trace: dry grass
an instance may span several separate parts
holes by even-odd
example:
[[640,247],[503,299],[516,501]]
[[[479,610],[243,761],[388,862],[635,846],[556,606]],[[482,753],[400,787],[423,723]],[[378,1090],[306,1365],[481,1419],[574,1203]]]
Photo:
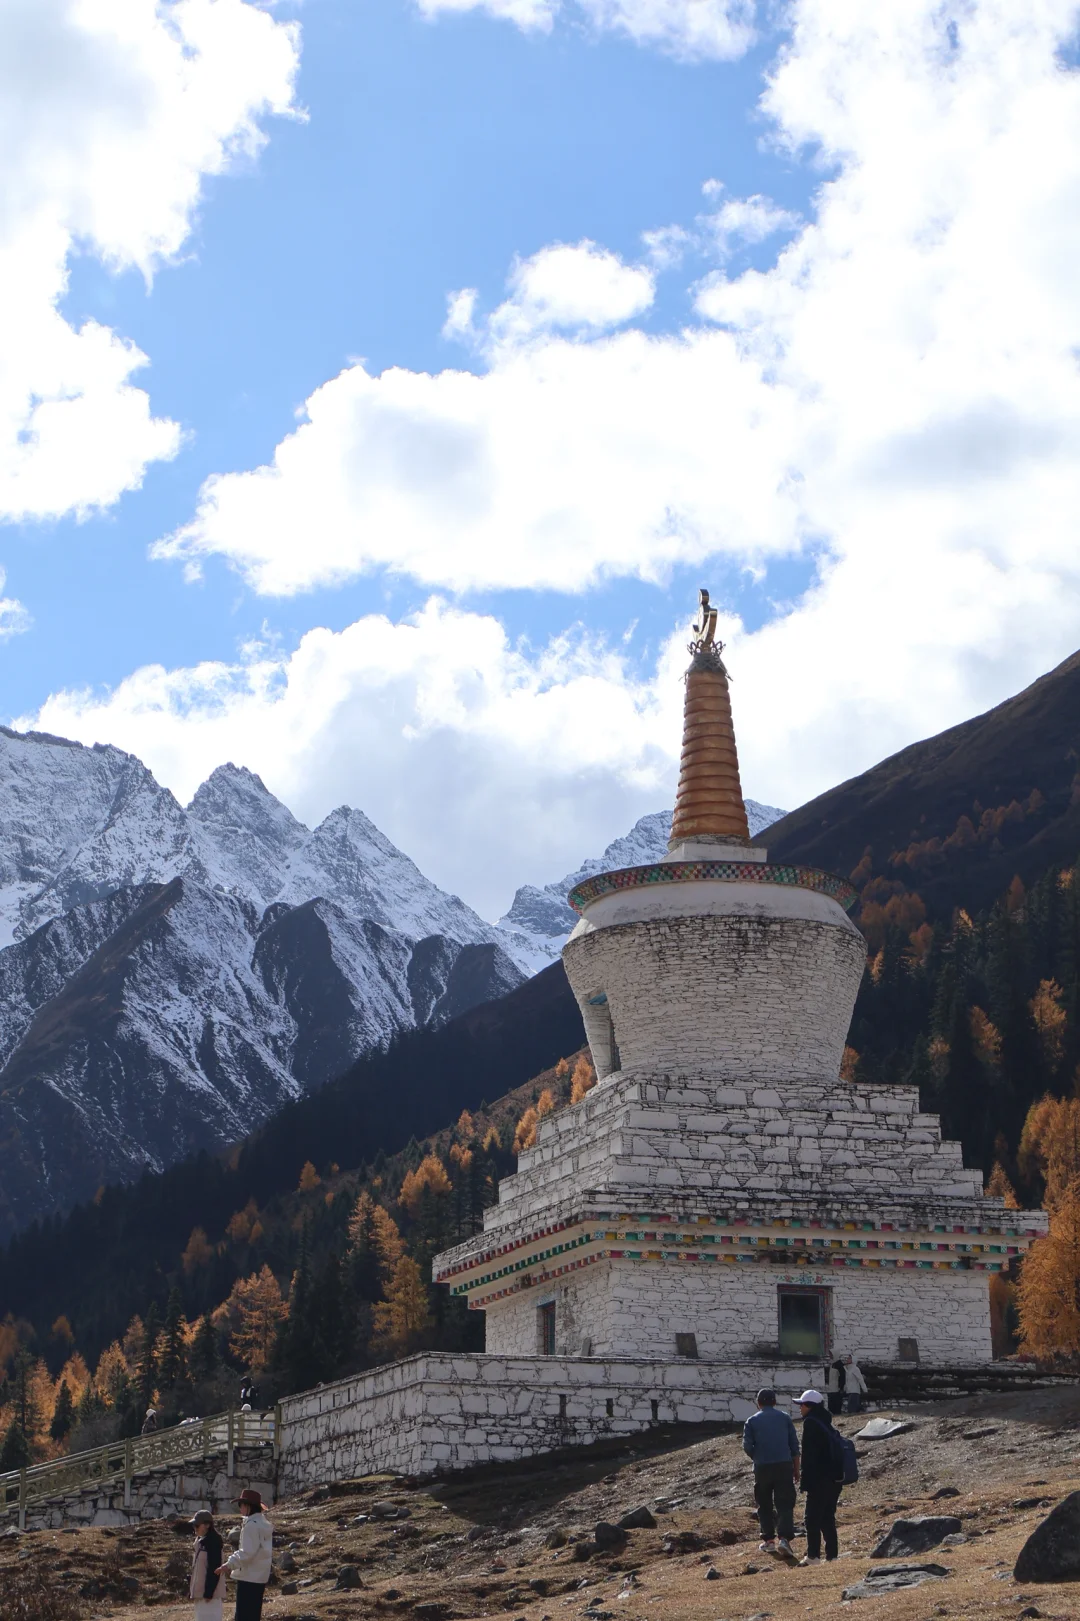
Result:
[[[845,1494],[841,1509],[841,1560],[828,1566],[800,1570],[758,1553],[746,1465],[736,1434],[663,1434],[412,1489],[385,1477],[338,1485],[328,1500],[296,1499],[276,1505],[271,1517],[299,1567],[288,1579],[303,1584],[294,1595],[268,1589],[265,1621],[436,1621],[435,1604],[446,1618],[506,1617],[508,1621],[744,1621],[765,1615],[822,1621],[845,1614],[864,1621],[937,1621],[937,1617],[1010,1619],[1031,1603],[1047,1618],[1080,1616],[1080,1585],[1018,1588],[1010,1573],[1018,1551],[1049,1505],[1080,1485],[1080,1392],[1064,1389],[911,1411],[912,1430],[864,1450],[862,1482]],[[42,1532],[0,1541],[0,1615],[13,1571],[29,1547],[55,1566],[69,1589],[118,1570],[139,1580],[138,1594],[89,1601],[85,1621],[124,1616],[126,1621],[191,1621],[182,1573],[189,1546],[158,1523],[118,1532]],[[944,1511],[961,1516],[968,1542],[924,1556],[949,1568],[947,1580],[851,1605],[841,1593],[872,1569],[871,1548],[896,1517]],[[575,1560],[573,1538],[588,1539],[594,1526],[645,1502],[656,1512],[657,1529],[633,1532],[621,1554]],[[374,1501],[388,1496],[409,1509],[408,1519],[354,1522]],[[703,1551],[670,1556],[662,1546],[671,1531],[694,1531]],[[337,1571],[355,1563],[365,1585],[356,1591],[335,1591]],[[69,1621],[78,1611],[28,1612],[18,1621]],[[562,1549],[545,1545],[556,1527],[572,1540]],[[959,1495],[935,1502],[942,1486]],[[849,1432],[862,1422],[844,1419]]]

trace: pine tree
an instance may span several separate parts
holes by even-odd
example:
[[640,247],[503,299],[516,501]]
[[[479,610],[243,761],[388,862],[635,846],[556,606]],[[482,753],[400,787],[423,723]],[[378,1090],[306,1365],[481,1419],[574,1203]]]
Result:
[[32,1455],[25,1435],[19,1424],[18,1420],[14,1418],[6,1434],[0,1453],[0,1473],[17,1470],[29,1467],[32,1462]]
[[186,1370],[186,1355],[185,1322],[182,1299],[179,1289],[174,1286],[169,1294],[166,1311],[163,1349],[158,1372],[159,1382],[162,1388],[171,1391],[183,1382]]
[[200,1319],[192,1342],[189,1358],[191,1374],[196,1381],[205,1381],[213,1377],[220,1365],[220,1359],[217,1333],[209,1313],[205,1313]]
[[143,1324],[136,1371],[136,1387],[139,1398],[146,1408],[153,1401],[158,1381],[157,1342],[161,1329],[161,1318],[156,1302],[150,1306]]
[[58,1442],[63,1441],[73,1427],[74,1409],[71,1393],[66,1381],[62,1379],[58,1390],[49,1432],[52,1439]]

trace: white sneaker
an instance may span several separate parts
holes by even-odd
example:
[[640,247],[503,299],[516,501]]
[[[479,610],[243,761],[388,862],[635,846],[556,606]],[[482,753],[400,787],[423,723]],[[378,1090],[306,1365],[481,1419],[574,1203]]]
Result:
[[819,1565],[822,1561],[817,1557],[812,1558],[808,1556],[805,1556],[799,1560],[799,1565],[802,1567]]
[[785,1556],[793,1557],[793,1551],[788,1541],[783,1538],[779,1538],[777,1542],[777,1551]]
[[775,1539],[770,1539],[759,1542],[759,1552],[774,1552],[776,1547]]

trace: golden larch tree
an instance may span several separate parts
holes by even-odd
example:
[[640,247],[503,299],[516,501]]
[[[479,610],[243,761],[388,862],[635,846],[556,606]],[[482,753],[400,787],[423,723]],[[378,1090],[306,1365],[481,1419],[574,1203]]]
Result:
[[387,1299],[375,1305],[374,1318],[375,1340],[383,1348],[404,1351],[431,1326],[431,1319],[428,1294],[418,1263],[409,1256],[401,1256],[386,1290]]
[[590,1058],[583,1053],[577,1060],[571,1078],[571,1104],[578,1104],[596,1084],[596,1073]]
[[1048,1235],[1033,1244],[1023,1263],[1017,1293],[1020,1328],[1020,1350],[1026,1355],[1045,1357],[1056,1354],[1080,1355],[1080,1185],[1074,1185],[1063,1194],[1051,1211]]
[[268,1266],[264,1264],[260,1271],[236,1282],[226,1305],[230,1319],[229,1345],[233,1356],[254,1374],[262,1371],[269,1362],[279,1326],[288,1314],[288,1303],[283,1297],[279,1284]]
[[418,1211],[425,1189],[435,1196],[448,1195],[452,1192],[452,1185],[444,1166],[436,1155],[430,1153],[425,1156],[416,1170],[409,1172],[403,1181],[399,1196],[401,1204],[415,1217]]

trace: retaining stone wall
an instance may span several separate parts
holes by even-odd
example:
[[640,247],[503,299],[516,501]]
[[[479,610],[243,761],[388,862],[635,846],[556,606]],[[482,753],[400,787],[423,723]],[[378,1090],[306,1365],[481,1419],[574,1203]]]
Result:
[[[193,1515],[199,1509],[209,1508],[213,1513],[234,1514],[236,1501],[244,1488],[255,1487],[268,1505],[275,1501],[275,1463],[271,1447],[235,1449],[233,1476],[226,1474],[226,1454],[181,1462],[133,1477],[130,1505],[125,1506],[123,1480],[94,1484],[27,1508],[26,1529],[56,1529],[62,1526],[121,1526],[164,1517]],[[17,1506],[0,1515],[0,1525],[18,1524]]]
[[279,1490],[283,1496],[322,1482],[382,1471],[422,1474],[526,1457],[562,1446],[641,1432],[657,1422],[729,1422],[743,1419],[753,1410],[755,1390],[770,1382],[790,1400],[811,1376],[807,1366],[660,1359],[650,1360],[426,1353],[284,1401]]
[[778,1287],[785,1284],[825,1288],[832,1350],[852,1352],[861,1360],[888,1362],[897,1356],[900,1337],[916,1336],[922,1363],[931,1367],[991,1360],[988,1278],[979,1272],[947,1271],[876,1274],[800,1267],[789,1272],[774,1266],[730,1266],[615,1260],[600,1262],[555,1287],[538,1287],[490,1304],[486,1311],[487,1352],[499,1355],[535,1355],[539,1348],[538,1307],[553,1300],[556,1307],[556,1354],[575,1355],[587,1344],[593,1356],[672,1357],[677,1333],[694,1333],[701,1358],[722,1360],[752,1357],[757,1347],[778,1342]]

